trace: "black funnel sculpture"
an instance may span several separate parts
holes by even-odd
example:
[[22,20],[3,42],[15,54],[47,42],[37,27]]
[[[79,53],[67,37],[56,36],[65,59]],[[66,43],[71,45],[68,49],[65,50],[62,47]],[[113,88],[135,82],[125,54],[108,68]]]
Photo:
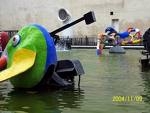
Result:
[[140,62],[142,67],[142,71],[149,70],[150,68],[150,28],[146,30],[143,36],[143,40],[144,50],[141,52],[143,56],[140,58]]

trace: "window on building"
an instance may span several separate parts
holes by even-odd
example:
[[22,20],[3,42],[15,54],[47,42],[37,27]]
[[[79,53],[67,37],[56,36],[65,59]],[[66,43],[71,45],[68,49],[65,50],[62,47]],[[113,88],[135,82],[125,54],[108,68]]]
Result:
[[119,31],[119,19],[112,19],[111,23],[111,27],[112,25],[118,33]]

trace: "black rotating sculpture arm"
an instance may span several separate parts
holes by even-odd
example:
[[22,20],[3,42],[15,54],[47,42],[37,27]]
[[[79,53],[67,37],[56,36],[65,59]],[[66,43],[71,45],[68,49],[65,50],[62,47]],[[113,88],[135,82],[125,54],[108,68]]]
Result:
[[96,19],[93,11],[91,11],[87,13],[83,15],[84,16],[70,23],[55,30],[50,33],[50,34],[55,40],[55,44],[57,41],[58,38],[59,40],[59,36],[57,35],[56,34],[74,25],[84,20],[86,21],[84,22],[88,25],[96,21]]

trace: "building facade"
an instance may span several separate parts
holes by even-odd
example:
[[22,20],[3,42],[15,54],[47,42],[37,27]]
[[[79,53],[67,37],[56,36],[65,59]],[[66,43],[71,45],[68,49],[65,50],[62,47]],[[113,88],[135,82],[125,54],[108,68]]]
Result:
[[[66,9],[69,13],[72,21],[77,19],[79,18],[89,11],[93,11],[95,12],[96,22],[92,24],[87,26],[84,22],[82,22],[72,27],[72,35],[81,36],[91,36],[95,35],[95,36],[100,32],[104,32],[104,29],[108,26],[113,26],[119,31],[124,31],[129,27],[135,27],[140,29],[143,34],[150,26],[150,16],[149,12],[150,10],[149,3],[150,5],[150,0],[56,0],[4,0],[0,0],[0,31],[5,30],[17,30],[24,26],[25,25],[33,23],[37,23],[42,25],[46,27],[48,30],[50,32],[62,26],[63,26],[63,24],[58,18],[58,12],[61,8]],[[60,35],[62,35],[61,32]]]

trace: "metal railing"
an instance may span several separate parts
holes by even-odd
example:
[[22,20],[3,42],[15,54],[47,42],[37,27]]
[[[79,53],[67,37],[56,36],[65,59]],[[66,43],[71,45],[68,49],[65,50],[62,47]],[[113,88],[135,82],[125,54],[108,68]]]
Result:
[[75,37],[71,38],[71,44],[74,45],[80,45],[87,46],[85,45],[92,46],[96,46],[97,42],[97,38],[94,36],[86,36],[84,37]]

